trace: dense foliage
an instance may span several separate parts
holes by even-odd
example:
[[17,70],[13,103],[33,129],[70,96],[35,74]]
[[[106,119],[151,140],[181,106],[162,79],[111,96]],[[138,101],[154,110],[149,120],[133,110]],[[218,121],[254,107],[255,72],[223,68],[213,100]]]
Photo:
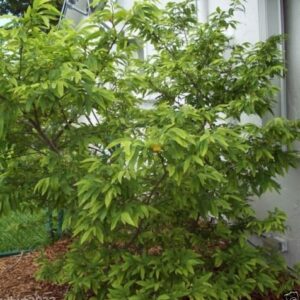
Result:
[[[33,0],[0,0],[0,15],[4,14],[23,15],[29,6],[33,4]],[[51,1],[51,4],[55,6],[58,10],[61,10],[63,2],[63,0],[53,0],[55,1]]]
[[[69,299],[172,299],[238,299],[249,296],[254,290],[266,293],[270,290],[280,293],[293,283],[286,279],[286,266],[280,258],[261,248],[254,248],[247,241],[250,235],[284,231],[285,214],[275,208],[266,219],[258,220],[251,206],[251,200],[268,190],[279,189],[274,177],[297,163],[298,157],[291,146],[299,137],[300,122],[274,118],[263,126],[239,122],[242,113],[262,116],[271,109],[276,89],[272,84],[272,78],[283,75],[283,65],[278,46],[281,40],[277,36],[256,44],[233,44],[226,32],[229,27],[235,28],[234,12],[242,7],[236,0],[228,11],[216,10],[206,23],[198,23],[193,2],[169,3],[163,10],[148,1],[135,3],[131,10],[125,10],[112,1],[104,1],[105,6],[76,29],[66,23],[58,28],[50,25],[56,13],[45,0],[38,0],[23,18],[17,18],[0,31],[0,114],[1,156],[0,207],[2,212],[18,208],[45,208],[66,210],[65,226],[73,232],[73,242],[69,252],[56,262],[43,266],[40,277],[71,284]],[[157,51],[145,60],[138,59],[136,53],[146,43]],[[156,99],[155,106],[147,110],[141,108],[141,102]]]

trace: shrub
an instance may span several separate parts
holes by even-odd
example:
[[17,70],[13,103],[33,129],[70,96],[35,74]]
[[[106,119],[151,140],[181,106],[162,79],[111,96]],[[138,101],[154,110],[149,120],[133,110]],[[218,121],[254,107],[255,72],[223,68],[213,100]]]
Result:
[[[275,118],[262,126],[238,123],[243,113],[262,116],[272,109],[272,103],[277,90],[272,84],[272,79],[283,74],[282,56],[278,48],[281,38],[277,37],[252,45],[247,43],[234,45],[226,33],[228,28],[235,27],[234,12],[243,7],[235,0],[228,11],[218,10],[211,15],[207,23],[198,23],[193,2],[169,3],[162,9],[147,1],[137,3],[128,11],[111,1],[103,1],[103,7],[76,30],[66,22],[59,27],[51,27],[48,20],[56,14],[46,1],[39,0],[22,18],[15,19],[0,31],[1,44],[0,121],[2,166],[1,187],[1,207],[17,207],[24,204],[66,210],[65,226],[73,232],[73,243],[69,252],[62,258],[42,269],[38,277],[71,284],[69,299],[216,299],[239,299],[250,295],[254,291],[279,293],[293,284],[292,280],[285,281],[287,268],[280,256],[272,255],[262,248],[254,248],[247,242],[250,236],[276,231],[284,232],[285,213],[275,209],[263,220],[257,219],[250,203],[251,199],[271,189],[279,190],[276,175],[283,175],[290,166],[295,166],[298,158],[291,145],[299,138],[299,122]],[[144,61],[133,55],[145,44],[151,44],[157,51]],[[149,99],[156,99],[155,105],[148,111],[139,105]]]

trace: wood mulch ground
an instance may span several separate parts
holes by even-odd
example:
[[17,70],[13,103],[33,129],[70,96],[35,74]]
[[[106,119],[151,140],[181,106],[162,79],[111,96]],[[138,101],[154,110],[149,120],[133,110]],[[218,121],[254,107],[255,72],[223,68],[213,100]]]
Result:
[[[39,251],[30,253],[17,255],[0,259],[0,300],[63,300],[68,288],[67,286],[60,286],[46,282],[36,281],[34,275],[38,268],[36,260],[40,255]],[[46,256],[50,259],[54,259],[58,255],[66,252],[71,241],[66,239],[65,240],[61,240],[50,246],[45,249]],[[282,297],[278,298],[271,294],[262,296],[253,292],[252,299],[255,300],[274,300],[285,299]],[[300,296],[300,289],[296,289],[299,294]],[[289,298],[293,300],[298,298]]]
[[[67,290],[67,286],[60,286],[45,282],[36,281],[34,275],[37,269],[36,259],[40,256],[40,251],[35,252],[2,258],[0,260],[0,299],[7,300],[33,300],[37,299],[42,300],[48,299],[49,300],[62,300]],[[45,249],[45,253],[50,260],[59,254],[66,252],[70,242],[67,240],[61,240],[50,246]]]

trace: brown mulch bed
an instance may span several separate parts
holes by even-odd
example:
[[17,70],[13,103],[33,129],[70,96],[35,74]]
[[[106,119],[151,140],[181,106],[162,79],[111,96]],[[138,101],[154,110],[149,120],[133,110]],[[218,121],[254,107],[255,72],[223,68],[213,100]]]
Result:
[[[63,300],[68,288],[67,286],[61,286],[46,282],[36,281],[34,275],[37,270],[38,266],[36,262],[37,259],[40,255],[40,251],[2,258],[0,258],[0,299],[18,300],[33,299],[40,299]],[[47,257],[51,260],[67,251],[71,240],[65,239],[59,241],[52,245],[47,247],[44,251]],[[274,300],[283,299],[282,297],[278,298],[271,294],[263,296],[253,292],[252,297],[253,300]],[[300,287],[296,288],[300,296]]]
[[[34,299],[32,298],[41,299],[62,300],[67,290],[67,286],[60,286],[45,282],[36,281],[34,275],[37,269],[36,259],[40,256],[40,251],[2,258],[0,260],[0,299]],[[52,259],[58,255],[67,251],[70,240],[61,240],[50,246],[45,249],[45,253],[48,258]]]

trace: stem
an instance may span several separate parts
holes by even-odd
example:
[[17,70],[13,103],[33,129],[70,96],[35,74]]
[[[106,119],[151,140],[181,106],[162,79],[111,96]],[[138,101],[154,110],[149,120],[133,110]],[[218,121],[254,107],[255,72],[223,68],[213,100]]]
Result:
[[54,138],[53,141],[56,142],[57,142],[57,141],[61,136],[64,133],[65,129],[70,129],[70,125],[77,119],[77,114],[75,118],[74,116],[74,118],[69,120],[70,121],[67,121],[66,125],[60,130]]
[[92,113],[95,119],[96,120],[98,125],[100,125],[100,123],[99,119],[93,109],[92,108]]
[[58,215],[57,219],[58,217],[57,226],[57,236],[59,240],[62,236],[62,230],[64,215],[64,211],[65,210],[61,209],[58,211]]
[[60,98],[58,101],[58,105],[62,114],[64,120],[68,129],[69,129],[69,124],[70,120],[69,122],[68,119],[66,115],[60,102]]
[[41,127],[37,111],[35,107],[34,108],[34,119],[28,118],[29,123],[35,128],[40,137],[42,141],[44,141],[49,148],[56,153],[59,154],[59,151],[56,144],[47,136]]
[[21,79],[21,75],[23,60],[23,47],[24,49],[23,41],[21,41],[21,43],[19,51],[19,73],[18,77],[19,81]]
[[[147,204],[149,204],[153,196],[157,190],[162,181],[167,177],[167,170],[165,164],[164,157],[159,153],[158,153],[164,172],[163,174],[154,186],[145,202]],[[143,218],[140,223],[136,231],[131,239],[125,246],[126,248],[130,247],[133,243],[138,237],[144,228],[143,229],[144,220]]]

